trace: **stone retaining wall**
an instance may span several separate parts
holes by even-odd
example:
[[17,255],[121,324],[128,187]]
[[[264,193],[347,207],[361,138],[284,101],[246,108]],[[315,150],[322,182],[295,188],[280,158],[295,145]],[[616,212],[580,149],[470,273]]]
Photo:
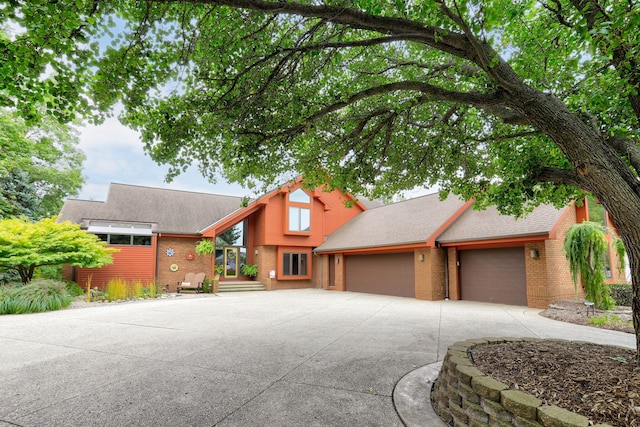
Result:
[[[475,427],[586,427],[590,425],[588,418],[559,407],[543,405],[541,400],[518,390],[509,390],[508,386],[487,376],[475,367],[468,356],[468,350],[480,345],[539,340],[534,338],[485,338],[460,342],[449,347],[440,372],[431,394],[433,408],[445,422],[456,427],[466,426]],[[593,427],[612,427],[605,424],[599,424]]]

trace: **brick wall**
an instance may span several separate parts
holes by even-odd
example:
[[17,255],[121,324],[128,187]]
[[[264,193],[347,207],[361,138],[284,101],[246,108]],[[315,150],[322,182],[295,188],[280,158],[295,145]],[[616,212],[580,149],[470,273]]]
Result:
[[444,267],[445,257],[445,250],[434,248],[426,248],[424,249],[415,249],[414,254],[415,295],[417,299],[428,300],[432,301],[444,299],[445,293]]
[[448,264],[449,278],[448,282],[449,290],[449,298],[452,300],[460,300],[459,273],[458,269],[457,258],[458,254],[456,248],[447,248],[448,252]]
[[545,260],[547,271],[546,276],[548,291],[547,305],[540,308],[546,308],[550,302],[565,299],[571,299],[583,295],[580,285],[577,289],[578,293],[574,287],[569,270],[569,265],[564,252],[564,242],[566,234],[569,228],[577,222],[575,209],[570,209],[558,225],[556,230],[555,239],[545,241]]
[[[195,255],[193,260],[186,259],[188,254],[195,254],[195,247],[200,238],[195,237],[161,237],[158,239],[157,264],[157,284],[162,287],[168,286],[169,292],[175,292],[177,283],[183,280],[186,273],[192,272],[194,273],[205,272],[207,278],[211,278],[212,272],[212,255]],[[175,253],[173,256],[166,256],[166,250],[171,247]],[[170,268],[172,264],[177,264],[178,270],[174,272]]]
[[[293,280],[278,280],[274,278],[270,278],[270,271],[276,271],[277,267],[277,246],[271,245],[265,245],[256,247],[258,254],[255,258],[255,262],[258,267],[258,276],[256,279],[264,285],[267,290],[292,289],[309,288],[316,287],[316,282],[320,287],[319,276],[322,268],[321,261],[321,257],[312,255],[311,265],[313,270],[312,277],[317,279]],[[320,265],[315,265],[317,263]]]
[[[545,242],[538,242],[534,243],[529,243],[524,245],[525,267],[527,302],[528,307],[541,308],[546,308],[551,300],[551,291],[548,281],[547,268],[548,268]],[[532,257],[532,251],[536,251],[537,257]]]
[[513,338],[486,338],[459,342],[449,347],[431,394],[431,399],[434,410],[448,425],[463,426],[507,426],[570,427],[591,425],[586,417],[555,406],[544,405],[540,399],[518,390],[509,390],[508,386],[491,378],[476,368],[468,357],[468,351],[479,345],[528,340]]

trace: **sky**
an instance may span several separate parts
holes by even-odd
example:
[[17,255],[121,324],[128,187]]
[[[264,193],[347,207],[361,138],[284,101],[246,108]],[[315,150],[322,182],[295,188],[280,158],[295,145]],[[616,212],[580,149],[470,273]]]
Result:
[[[209,183],[194,167],[181,174],[170,183],[165,183],[165,176],[169,166],[158,166],[143,150],[143,145],[137,132],[122,125],[116,117],[111,117],[100,125],[85,125],[79,128],[79,147],[86,157],[83,167],[84,185],[77,199],[102,201],[106,200],[110,182],[116,183],[227,195],[255,197],[254,193],[238,184],[227,183],[223,178],[219,178],[215,184]],[[402,198],[412,198],[436,191],[419,188],[402,193]]]
[[143,146],[138,133],[122,125],[115,116],[108,119],[102,124],[97,126],[87,125],[78,128],[79,132],[79,147],[85,155],[86,159],[83,165],[83,174],[86,182],[77,198],[87,200],[105,201],[110,183],[117,183],[228,195],[239,196],[251,196],[251,191],[237,184],[231,184],[220,178],[216,184],[211,184],[199,173],[195,167],[175,178],[170,184],[165,182],[165,176],[169,166],[160,166],[144,153]]

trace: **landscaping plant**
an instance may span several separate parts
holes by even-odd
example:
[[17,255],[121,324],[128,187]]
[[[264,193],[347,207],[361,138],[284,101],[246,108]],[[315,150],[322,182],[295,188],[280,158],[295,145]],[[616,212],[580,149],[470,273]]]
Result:
[[66,264],[80,267],[91,268],[101,267],[113,262],[111,254],[119,250],[109,247],[94,234],[81,229],[79,224],[74,224],[68,221],[60,223],[56,222],[55,218],[48,218],[35,222],[23,217],[4,219],[0,220],[0,267],[17,272],[24,284],[28,283],[33,277],[36,268],[44,266],[52,266]]
[[242,275],[250,277],[256,277],[258,273],[258,269],[257,265],[253,264],[246,264],[242,265],[240,270]]
[[600,309],[609,310],[615,307],[615,302],[609,294],[609,288],[604,286],[605,274],[605,252],[609,249],[602,225],[592,222],[585,222],[571,226],[565,237],[564,248],[569,264],[571,275],[576,288],[581,277],[586,295],[586,299],[594,303],[596,307]]
[[0,288],[0,314],[21,314],[57,310],[68,306],[72,303],[72,298],[67,292],[66,287],[66,283],[50,279],[35,279],[28,284],[19,286],[5,286]]

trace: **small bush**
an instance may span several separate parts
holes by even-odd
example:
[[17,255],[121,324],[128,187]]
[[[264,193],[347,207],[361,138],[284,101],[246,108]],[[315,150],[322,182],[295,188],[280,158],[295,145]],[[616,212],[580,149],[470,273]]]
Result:
[[161,295],[160,294],[157,284],[154,282],[148,282],[142,289],[144,299],[145,298],[157,298]]
[[84,294],[84,290],[76,283],[71,281],[65,281],[66,285],[66,289],[68,294],[73,297],[79,296]]
[[604,326],[631,326],[631,322],[626,321],[622,320],[619,316],[613,315],[604,314],[597,316],[593,316],[588,319],[588,323],[594,326],[599,326],[597,327]]
[[0,313],[5,314],[21,314],[57,310],[71,305],[72,299],[67,292],[65,283],[60,281],[49,279],[36,279],[25,285],[17,287],[4,287],[0,292]]
[[608,285],[610,294],[615,301],[616,305],[623,306],[631,306],[632,298],[633,293],[631,284],[624,283],[622,284],[616,284]]
[[213,281],[214,280],[210,278],[206,278],[203,282],[203,284],[202,289],[204,293],[211,293],[212,289]]

